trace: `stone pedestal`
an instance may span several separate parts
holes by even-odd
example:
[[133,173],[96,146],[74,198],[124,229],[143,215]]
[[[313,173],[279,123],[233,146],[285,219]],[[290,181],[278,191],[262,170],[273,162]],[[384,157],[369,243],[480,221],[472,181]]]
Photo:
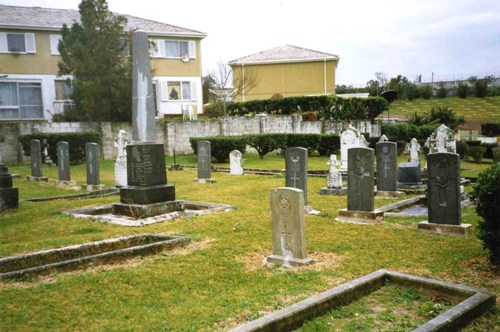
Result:
[[120,189],[120,202],[124,204],[151,204],[175,200],[175,186],[167,183],[166,170],[163,144],[155,143],[135,143],[127,146],[127,179],[128,185]]
[[48,182],[48,177],[42,176],[43,177],[30,176],[26,176],[26,180],[32,182]]
[[0,212],[4,211],[4,210],[17,208],[19,200],[18,188],[12,188],[13,183],[12,180],[12,176],[8,173],[8,169],[5,164],[0,162]]
[[436,234],[447,235],[467,236],[472,234],[472,224],[464,224],[454,225],[448,224],[430,223],[427,221],[423,221],[418,223],[418,229],[422,231]]
[[375,193],[375,197],[378,198],[396,198],[401,197],[405,195],[405,193],[401,191],[385,191],[377,190]]
[[320,195],[329,195],[342,196],[347,195],[347,187],[339,188],[332,188],[324,187],[320,189]]
[[168,202],[163,202],[151,204],[131,204],[115,203],[112,207],[114,215],[119,215],[128,216],[137,219],[141,219],[164,214],[176,211],[184,211],[184,201],[170,201]]
[[217,182],[216,179],[212,178],[197,178],[193,179],[193,182],[196,182],[202,184],[212,183],[216,183]]
[[339,216],[334,220],[341,222],[351,223],[364,224],[375,224],[383,222],[383,212],[377,211],[357,211],[344,209],[338,210]]
[[95,185],[91,184],[87,184],[82,186],[82,189],[88,191],[96,191],[103,190],[105,189],[105,185],[101,184]]
[[74,187],[77,185],[75,180],[65,181],[57,180],[56,182],[56,186],[59,187],[63,188]]

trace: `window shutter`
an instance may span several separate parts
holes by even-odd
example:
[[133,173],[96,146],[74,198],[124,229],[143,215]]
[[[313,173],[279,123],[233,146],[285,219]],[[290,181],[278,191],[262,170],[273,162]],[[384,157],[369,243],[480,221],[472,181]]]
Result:
[[196,82],[190,82],[191,88],[191,100],[195,100],[195,102],[198,98],[197,97],[197,86]]
[[26,53],[36,53],[35,37],[34,33],[26,33],[25,35],[26,49]]
[[192,58],[196,58],[196,46],[195,41],[189,41],[189,57]]
[[50,42],[51,54],[54,55],[58,55],[60,54],[58,48],[59,41],[63,38],[62,37],[61,35],[51,34],[50,37]]
[[6,33],[0,33],[0,53],[6,53],[8,52],[7,35]]
[[161,100],[163,101],[167,101],[168,99],[168,85],[166,81],[160,83],[161,93]]

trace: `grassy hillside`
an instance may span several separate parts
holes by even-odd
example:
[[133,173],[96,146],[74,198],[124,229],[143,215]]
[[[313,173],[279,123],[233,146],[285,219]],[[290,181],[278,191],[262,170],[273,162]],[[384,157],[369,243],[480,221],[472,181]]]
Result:
[[[419,113],[427,111],[434,107],[442,105],[446,106],[456,111],[458,115],[463,115],[467,122],[466,126],[470,129],[480,129],[480,124],[488,122],[500,122],[500,96],[481,98],[471,97],[464,99],[456,97],[452,97],[440,99],[436,98],[427,100],[423,99],[418,99],[410,101],[404,100],[398,100],[392,103],[390,109],[390,116],[404,118],[415,112]],[[383,115],[387,116],[387,112]]]

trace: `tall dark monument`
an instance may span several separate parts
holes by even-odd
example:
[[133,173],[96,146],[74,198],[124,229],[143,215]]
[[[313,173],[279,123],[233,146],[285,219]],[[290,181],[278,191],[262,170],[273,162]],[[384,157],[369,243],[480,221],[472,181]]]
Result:
[[149,53],[149,43],[147,34],[141,31],[135,31],[133,37],[133,96],[132,141],[127,147],[127,173],[128,185],[120,189],[120,202],[113,205],[114,214],[130,215],[137,217],[144,217],[156,214],[171,212],[174,204],[164,204],[175,201],[175,186],[167,183],[164,149],[164,145],[156,141],[157,135]]
[[8,173],[8,169],[6,165],[0,161],[0,212],[9,209],[13,209],[18,207],[19,199],[18,188],[13,188],[12,176]]

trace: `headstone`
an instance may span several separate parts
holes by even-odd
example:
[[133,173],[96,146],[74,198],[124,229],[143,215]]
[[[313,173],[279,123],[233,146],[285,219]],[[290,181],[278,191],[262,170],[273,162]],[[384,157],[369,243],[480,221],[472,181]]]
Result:
[[325,163],[330,166],[329,174],[328,172],[327,177],[327,187],[321,188],[319,193],[322,195],[345,195],[347,192],[347,187],[342,187],[342,174],[339,169],[340,165],[340,161],[338,161],[335,154],[330,155],[330,160]]
[[270,203],[272,227],[272,255],[265,258],[268,263],[280,264],[288,267],[311,263],[313,260],[307,257],[307,251],[305,231],[305,221],[304,196],[302,190],[294,188],[277,188],[270,191]]
[[400,186],[411,185],[422,185],[421,174],[421,168],[419,162],[404,162],[399,164],[398,171],[398,181]]
[[113,204],[113,213],[129,215],[133,217],[149,215],[159,210],[148,205],[155,204],[162,204],[175,201],[175,186],[167,184],[164,145],[156,142],[157,134],[149,52],[149,42],[147,34],[142,31],[134,31],[133,36],[133,64],[132,97],[132,142],[126,146],[127,164],[127,185],[120,188],[120,203]]
[[348,154],[348,179],[347,210],[360,211],[374,211],[374,182],[373,161],[374,153],[373,149],[367,148],[350,148]]
[[43,139],[42,143],[43,151],[43,160],[44,164],[49,166],[53,166],[54,164],[48,152],[49,146],[47,139]]
[[393,192],[397,191],[397,142],[378,142],[376,145],[377,181],[377,191]]
[[87,179],[86,190],[90,191],[99,190],[103,189],[104,185],[100,185],[99,163],[100,157],[99,144],[95,143],[85,143],[86,163],[86,169]]
[[433,153],[427,155],[428,177],[428,195],[427,199],[428,211],[428,222],[423,222],[419,223],[419,229],[429,230],[434,232],[441,233],[470,234],[470,225],[466,224],[461,224],[461,204],[460,181],[460,158],[458,154],[450,153]]
[[452,130],[443,124],[441,124],[431,135],[427,140],[425,146],[429,148],[429,153],[441,153],[445,152],[456,153],[456,143],[454,134],[453,130]]
[[419,152],[421,149],[421,147],[416,138],[412,138],[410,143],[409,146],[410,158],[410,162],[419,162]]
[[360,135],[359,131],[350,125],[346,129],[342,131],[340,136],[341,152],[341,166],[340,168],[342,171],[346,171],[348,167],[348,151],[350,148],[359,147],[360,145]]
[[28,180],[33,181],[48,181],[48,178],[43,176],[42,171],[42,155],[41,144],[40,140],[30,140],[30,145],[31,167],[31,176],[27,177]]
[[364,135],[360,135],[359,140],[359,147],[363,147],[368,148],[369,146],[369,144]]
[[382,135],[379,139],[378,143],[379,142],[384,142],[389,141],[387,137],[385,136],[387,135]]
[[230,174],[233,175],[242,175],[243,173],[242,160],[242,154],[241,152],[237,150],[232,150],[234,151],[231,151],[229,156],[230,162]]
[[211,143],[208,141],[197,141],[197,150],[198,172],[198,177],[197,181],[200,183],[212,183],[216,181],[211,178]]
[[303,191],[304,199],[305,204],[307,204],[307,176],[308,170],[307,166],[308,158],[308,153],[307,149],[300,147],[292,147],[285,150],[285,159],[286,171],[285,186],[288,187],[300,189]]
[[127,181],[127,160],[126,147],[128,142],[125,130],[119,130],[118,137],[116,141],[115,139],[114,145],[117,149],[117,156],[115,160],[115,183],[116,187],[122,187],[127,186],[128,182]]
[[62,141],[57,143],[58,172],[58,178],[59,182],[67,182],[71,181],[70,176],[70,163],[69,146],[68,142]]
[[13,209],[18,207],[19,197],[18,188],[13,188],[12,176],[8,173],[8,169],[6,165],[2,163],[0,158],[0,213],[8,209]]

